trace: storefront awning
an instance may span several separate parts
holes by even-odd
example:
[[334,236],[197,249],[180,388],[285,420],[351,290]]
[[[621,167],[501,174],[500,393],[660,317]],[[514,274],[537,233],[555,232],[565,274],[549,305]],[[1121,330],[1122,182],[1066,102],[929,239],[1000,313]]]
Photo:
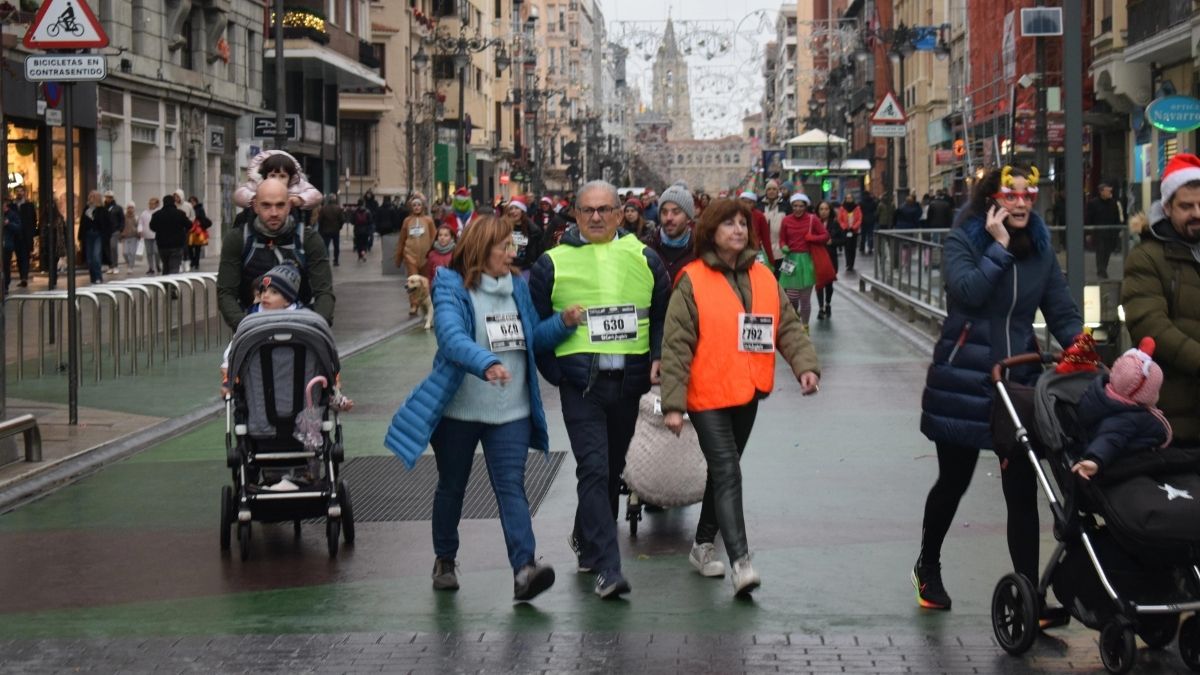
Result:
[[782,164],[785,171],[812,172],[828,168],[830,174],[839,175],[854,175],[870,173],[871,168],[871,161],[864,159],[854,159],[826,161],[822,159],[785,159]]
[[[341,88],[385,87],[387,82],[374,71],[339,52],[309,40],[284,40],[285,61],[289,69],[302,70],[313,75],[320,73],[328,80],[334,82]],[[274,43],[270,42],[265,55],[265,61],[273,63],[275,55]]]

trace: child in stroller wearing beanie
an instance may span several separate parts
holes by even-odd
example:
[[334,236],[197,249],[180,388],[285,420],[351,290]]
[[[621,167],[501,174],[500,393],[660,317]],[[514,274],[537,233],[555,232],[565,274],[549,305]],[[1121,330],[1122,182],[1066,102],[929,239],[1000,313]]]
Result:
[[[299,309],[303,306],[297,301],[301,279],[300,271],[294,263],[286,262],[274,267],[259,278],[255,285],[255,303],[249,308],[249,313]],[[224,351],[221,367],[221,399],[231,392],[228,376],[229,359],[232,341]],[[353,401],[340,392],[340,379],[335,388],[335,393],[329,405],[340,411],[349,411],[354,405]]]
[[1152,359],[1155,346],[1154,339],[1147,337],[1142,340],[1138,347],[1127,351],[1114,362],[1109,375],[1096,378],[1081,398],[1078,407],[1078,421],[1088,433],[1088,445],[1082,457],[1073,465],[1071,471],[1088,481],[1122,457],[1134,451],[1168,446],[1172,437],[1171,427],[1164,415],[1156,406],[1163,380],[1162,370]]

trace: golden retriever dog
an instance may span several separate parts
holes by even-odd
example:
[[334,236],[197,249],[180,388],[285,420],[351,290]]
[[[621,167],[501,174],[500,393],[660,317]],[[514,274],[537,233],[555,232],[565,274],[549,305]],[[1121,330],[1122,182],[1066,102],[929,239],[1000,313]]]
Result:
[[409,276],[405,282],[410,304],[410,316],[416,315],[419,310],[423,310],[426,316],[424,330],[430,330],[433,323],[433,306],[430,293],[430,281],[420,274]]

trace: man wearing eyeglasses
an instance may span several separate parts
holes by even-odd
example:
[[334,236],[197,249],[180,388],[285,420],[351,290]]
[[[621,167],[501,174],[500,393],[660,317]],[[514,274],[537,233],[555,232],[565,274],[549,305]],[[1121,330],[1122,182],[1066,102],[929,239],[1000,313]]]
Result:
[[633,236],[619,234],[621,215],[616,187],[602,180],[586,183],[577,195],[575,214],[577,224],[566,231],[559,246],[543,254],[531,270],[530,288],[535,306],[543,320],[563,308],[579,305],[585,308],[585,320],[562,344],[537,359],[540,373],[560,390],[563,415],[576,461],[578,505],[570,543],[578,557],[580,573],[596,572],[595,593],[602,598],[614,598],[631,591],[622,574],[616,524],[619,482],[638,413],[639,397],[658,381],[664,320],[671,287],[670,277],[658,256]]

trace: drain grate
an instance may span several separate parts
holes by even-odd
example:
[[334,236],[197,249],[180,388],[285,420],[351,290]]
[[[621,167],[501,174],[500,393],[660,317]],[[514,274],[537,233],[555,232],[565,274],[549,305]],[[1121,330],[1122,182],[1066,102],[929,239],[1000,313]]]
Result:
[[[342,467],[342,476],[353,499],[355,522],[376,522],[430,520],[433,500],[438,478],[436,462],[432,455],[422,455],[412,470],[407,470],[399,459],[389,456],[351,457]],[[483,455],[476,453],[463,505],[463,519],[497,519],[499,515]],[[527,459],[525,483],[531,514],[536,514],[562,464],[565,452],[550,452],[548,462],[540,452],[530,452]]]

